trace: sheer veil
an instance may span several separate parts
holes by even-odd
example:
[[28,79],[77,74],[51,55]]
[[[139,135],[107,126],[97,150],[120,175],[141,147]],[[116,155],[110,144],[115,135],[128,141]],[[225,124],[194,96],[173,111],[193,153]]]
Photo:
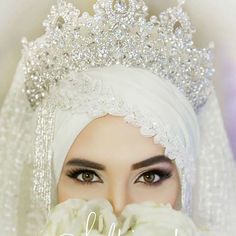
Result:
[[0,196],[1,208],[0,215],[1,213],[1,221],[2,235],[24,235],[22,230],[25,228],[25,222],[26,218],[21,216],[26,216],[28,209],[30,198],[30,192],[32,165],[31,155],[33,147],[32,137],[34,137],[33,114],[25,97],[22,91],[24,80],[24,76],[22,64],[22,60],[20,60],[10,89],[1,110],[0,123],[1,130],[0,141],[0,157],[1,168],[0,172],[1,180]]
[[[23,236],[31,235],[38,230],[33,222],[44,223],[45,215],[36,214],[31,208],[33,199],[33,165],[33,161],[35,153],[34,147],[37,136],[37,118],[38,113],[33,111],[23,91],[24,83],[23,59],[20,58],[11,87],[0,112],[0,215],[0,221],[1,235],[6,236],[14,236],[18,235]],[[200,128],[200,137],[201,143],[196,167],[197,171],[196,183],[193,189],[193,195],[191,201],[193,204],[193,218],[197,225],[203,228],[208,228],[212,232],[220,232],[224,235],[232,236],[236,234],[236,168],[233,156],[227,137],[223,122],[219,105],[214,89],[213,90],[207,102],[201,109],[197,115]],[[52,196],[51,202],[54,202],[56,196]]]
[[216,228],[219,232],[226,230],[224,229],[233,230],[230,235],[234,235],[236,231],[235,224],[232,222],[236,222],[236,172],[235,163],[232,151],[229,144],[224,125],[219,104],[214,89],[207,102],[198,115],[201,132],[201,144],[200,157],[198,161],[198,180],[194,196],[194,207],[195,205],[194,215],[195,219],[201,224],[206,224],[212,228]]
[[[20,59],[11,88],[1,110],[0,123],[1,134],[0,145],[1,169],[0,176],[1,186],[0,203],[1,201],[0,222],[2,235],[27,235],[25,230],[30,228],[30,221],[26,222],[28,216],[31,198],[32,184],[32,169],[33,141],[35,137],[35,122],[36,118],[29,105],[27,100],[22,92],[24,75],[22,68],[22,61]],[[236,174],[234,158],[229,145],[223,123],[216,95],[213,91],[205,106],[201,110],[198,115],[199,122],[201,130],[201,143],[200,158],[198,159],[197,174],[197,184],[194,188],[193,203],[194,201],[193,217],[197,223],[203,227],[208,227],[214,231],[227,232],[231,235],[235,234],[236,207],[235,203],[236,195]],[[38,217],[36,221],[43,220],[43,215],[41,220]]]

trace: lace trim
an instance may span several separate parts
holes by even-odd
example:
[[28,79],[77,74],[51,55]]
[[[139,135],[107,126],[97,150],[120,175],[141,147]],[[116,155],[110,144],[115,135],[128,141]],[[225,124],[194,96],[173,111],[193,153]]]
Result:
[[140,127],[140,133],[145,136],[154,138],[154,143],[162,144],[166,149],[166,153],[170,159],[178,160],[180,167],[183,168],[186,163],[186,154],[185,147],[180,138],[173,135],[170,126],[161,120],[155,117],[147,111],[141,111],[137,105],[131,106],[119,96],[115,93],[113,89],[109,87],[105,87],[102,80],[95,80],[84,74],[79,74],[73,71],[68,77],[68,78],[61,82],[56,88],[51,91],[51,95],[47,102],[57,108],[64,110],[71,109],[72,113],[85,113],[94,118],[103,116],[108,113],[112,115],[123,116],[125,121],[137,127]]
[[131,107],[126,101],[116,94],[112,88],[105,86],[102,80],[92,78],[86,75],[86,73],[71,72],[68,76],[68,78],[61,82],[55,89],[51,91],[51,95],[49,99],[49,103],[60,109],[71,109],[73,113],[81,113],[85,112],[93,118],[100,117],[108,113],[112,115],[124,116],[124,120],[128,123],[140,128],[140,133],[145,136],[154,138],[154,142],[163,145],[166,149],[165,153],[170,159],[175,160],[179,169],[185,169],[186,179],[193,184],[194,178],[193,174],[194,170],[194,159],[190,154],[186,153],[186,149],[181,139],[172,133],[171,127],[162,120],[155,117],[147,111],[141,111],[137,105]]
[[34,169],[34,192],[33,196],[36,208],[40,207],[39,211],[46,213],[50,208],[53,191],[52,180],[52,167],[51,169],[52,154],[49,148],[53,138],[53,134],[55,115],[56,109],[69,110],[74,114],[87,113],[90,117],[95,118],[109,114],[117,116],[123,116],[125,121],[139,128],[141,135],[154,138],[154,142],[163,145],[166,149],[165,153],[170,159],[175,160],[177,166],[180,171],[180,175],[182,186],[182,204],[183,210],[191,214],[191,183],[190,179],[191,175],[192,166],[191,156],[187,156],[184,146],[179,137],[173,135],[170,127],[159,119],[153,117],[149,112],[145,111],[141,112],[138,106],[131,106],[120,97],[116,95],[112,88],[104,86],[102,80],[96,80],[81,73],[72,72],[67,78],[50,91],[50,95],[37,110],[38,114],[38,125],[36,131],[36,135]]

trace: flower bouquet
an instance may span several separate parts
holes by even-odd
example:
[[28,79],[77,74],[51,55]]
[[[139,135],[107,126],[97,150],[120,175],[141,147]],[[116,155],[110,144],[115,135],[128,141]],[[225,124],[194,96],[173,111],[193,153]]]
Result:
[[109,201],[105,199],[81,200],[83,199],[71,199],[57,205],[51,212],[44,230],[42,231],[41,236],[203,236],[208,235],[200,231],[189,217],[180,211],[174,210],[170,204],[159,204],[154,202],[148,201],[140,203],[134,203],[127,205],[119,216],[117,216],[113,213],[113,209]]

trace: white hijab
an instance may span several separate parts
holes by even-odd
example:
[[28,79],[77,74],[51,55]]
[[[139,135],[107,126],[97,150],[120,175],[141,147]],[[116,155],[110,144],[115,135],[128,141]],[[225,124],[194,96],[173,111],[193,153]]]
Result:
[[[182,210],[187,212],[192,217],[198,225],[222,232],[226,232],[227,228],[233,232],[236,230],[232,223],[235,218],[235,210],[236,193],[225,186],[228,182],[227,178],[231,178],[236,176],[235,167],[232,154],[230,149],[223,125],[216,97],[215,98],[214,88],[208,102],[202,110],[197,114],[195,113],[187,99],[183,96],[179,90],[169,82],[161,79],[152,73],[144,69],[136,68],[130,68],[120,65],[114,65],[110,67],[96,68],[89,69],[85,72],[73,73],[69,76],[73,82],[80,80],[93,81],[98,84],[99,92],[91,93],[91,98],[87,104],[85,103],[83,108],[73,111],[73,109],[61,110],[57,110],[55,127],[54,140],[52,146],[54,154],[53,164],[57,182],[67,153],[70,147],[77,136],[94,118],[100,117],[108,113],[115,115],[121,115],[132,124],[140,128],[140,134],[148,137],[153,136],[155,143],[161,143],[166,149],[166,153],[171,159],[175,159],[180,174],[182,185]],[[130,112],[124,112],[125,108],[117,107],[109,101],[113,96],[130,107],[132,112],[141,113],[141,117],[138,114],[135,121],[130,118]],[[228,211],[217,204],[222,204],[222,199],[229,204],[235,204]],[[156,122],[158,128],[154,130],[150,129],[150,122]],[[78,92],[75,85],[70,91],[70,97],[77,96],[71,91]],[[97,102],[98,96],[104,99],[106,104]],[[225,153],[224,160],[217,155]],[[62,90],[67,87],[66,83],[61,85]],[[235,182],[232,182],[231,187],[235,186]],[[85,102],[88,94],[85,93]],[[222,146],[218,146],[220,141]],[[215,128],[218,127],[218,133]]]
[[[0,120],[1,137],[0,142],[0,159],[2,168],[0,174],[0,208],[0,224],[3,235],[30,235],[37,230],[41,217],[32,210],[28,205],[41,206],[43,196],[50,202],[50,191],[45,193],[51,185],[43,180],[44,187],[39,189],[38,195],[30,194],[31,188],[39,183],[44,175],[51,168],[48,162],[43,166],[44,158],[52,159],[57,182],[66,155],[75,138],[90,121],[107,113],[115,115],[121,115],[130,123],[139,127],[142,135],[154,137],[154,142],[163,144],[170,158],[175,158],[178,168],[184,167],[184,173],[181,172],[184,197],[182,203],[186,210],[192,209],[193,220],[202,227],[206,227],[213,231],[226,232],[231,236],[236,234],[235,224],[236,220],[236,176],[235,165],[226,135],[219,107],[214,90],[203,108],[196,115],[184,96],[170,83],[145,70],[137,68],[128,68],[118,65],[105,68],[95,68],[79,73],[71,73],[68,78],[50,91],[50,96],[35,112],[31,111],[29,104],[21,90],[24,86],[24,74],[22,68],[22,61],[19,61],[13,84],[1,111]],[[190,181],[192,164],[196,167],[196,181]],[[32,164],[37,166],[34,173],[39,179],[34,179],[31,174]],[[190,194],[193,188],[194,196]]]
[[[170,83],[159,78],[152,73],[146,70],[138,68],[130,68],[120,65],[115,65],[110,67],[96,68],[90,69],[85,72],[76,73],[71,75],[74,79],[80,80],[85,77],[90,80],[97,80],[102,81],[103,86],[111,88],[124,101],[130,105],[138,107],[142,114],[151,114],[153,119],[169,126],[171,133],[167,135],[170,140],[174,138],[179,139],[185,151],[189,155],[184,157],[178,156],[170,156],[170,158],[180,158],[190,159],[192,156],[196,158],[199,148],[199,128],[197,118],[190,104],[184,96]],[[56,115],[55,130],[53,145],[54,158],[53,160],[55,173],[57,182],[67,153],[70,147],[83,128],[92,120],[98,116],[92,117],[86,113],[73,113],[71,109],[66,111],[58,110]],[[161,127],[160,133],[155,133],[156,139],[153,140],[158,144],[158,140],[164,140],[167,130]],[[167,151],[172,148],[169,141],[164,142]],[[104,114],[110,110],[104,109]],[[142,134],[149,136],[146,132]]]

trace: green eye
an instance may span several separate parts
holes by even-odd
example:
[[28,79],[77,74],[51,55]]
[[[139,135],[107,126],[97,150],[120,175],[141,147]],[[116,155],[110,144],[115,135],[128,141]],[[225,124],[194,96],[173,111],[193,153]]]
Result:
[[166,179],[170,178],[171,176],[171,171],[163,170],[152,170],[147,172],[146,172],[141,175],[140,176],[135,182],[136,183],[142,183],[148,185],[155,185],[160,183]]
[[161,179],[159,175],[155,174],[156,173],[146,172],[148,173],[144,173],[139,179],[139,182],[146,182],[150,184],[150,183],[154,183],[160,181],[160,179]]
[[78,170],[73,170],[71,171],[66,175],[73,179],[75,179],[84,184],[90,184],[100,182],[102,182],[98,175],[94,172],[95,171],[85,169],[82,169]]
[[85,171],[82,173],[78,174],[77,179],[84,182],[92,182],[97,181],[100,179],[95,175],[96,174],[90,171]]

